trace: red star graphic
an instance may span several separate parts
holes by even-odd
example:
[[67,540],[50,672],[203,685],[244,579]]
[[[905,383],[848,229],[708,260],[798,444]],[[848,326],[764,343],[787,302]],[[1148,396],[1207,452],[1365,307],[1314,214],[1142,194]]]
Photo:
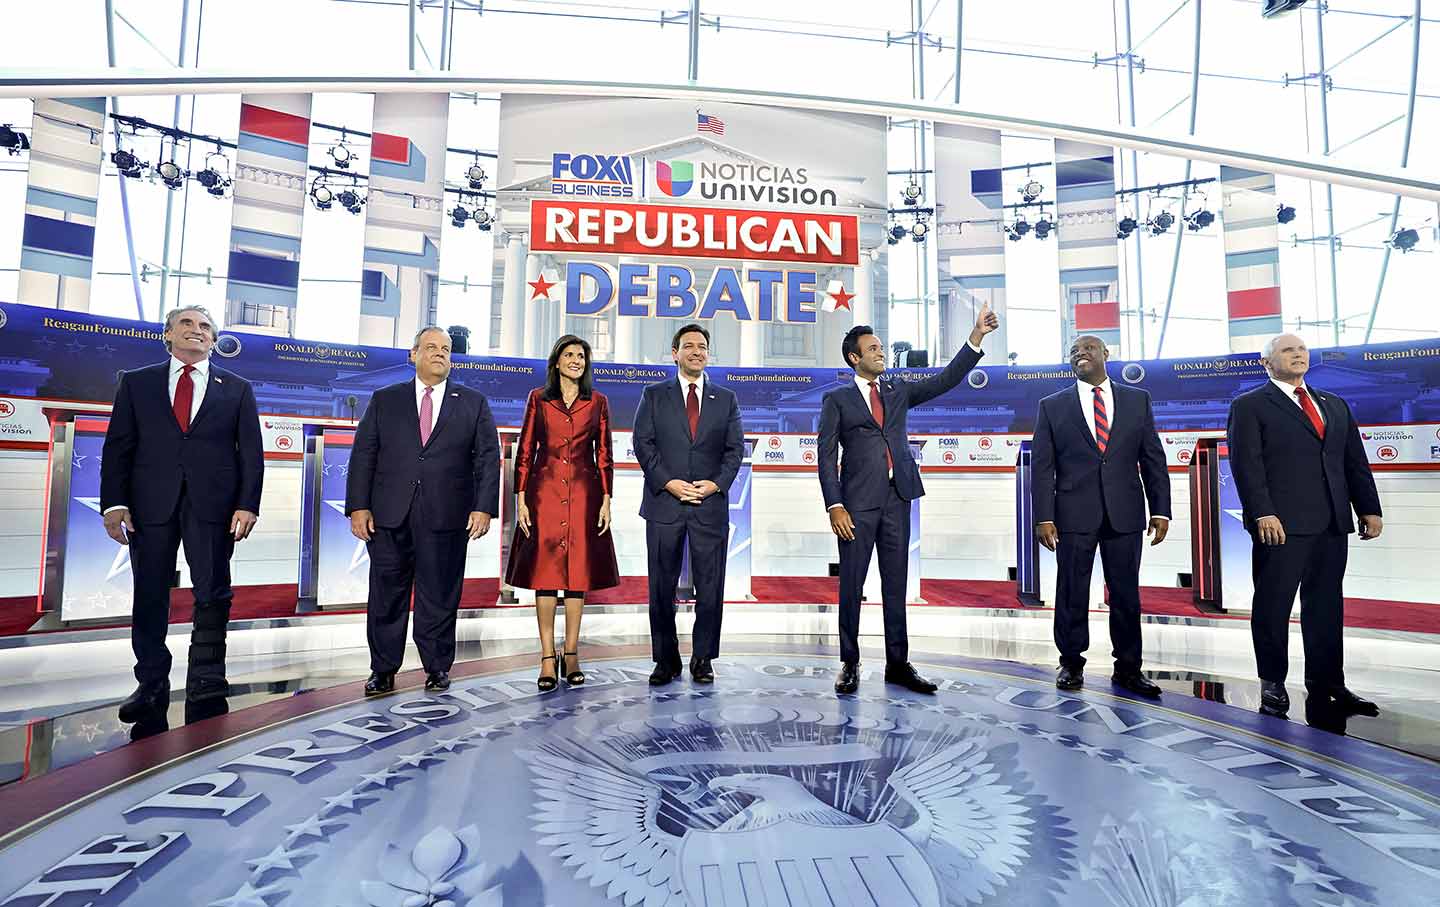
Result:
[[546,280],[545,275],[541,273],[536,281],[528,282],[532,290],[531,302],[542,295],[548,301],[550,300],[549,293],[550,288],[556,286],[557,282],[551,282]]
[[842,308],[853,311],[850,302],[856,294],[846,292],[842,284],[838,292],[827,293],[835,300],[835,310],[837,311]]

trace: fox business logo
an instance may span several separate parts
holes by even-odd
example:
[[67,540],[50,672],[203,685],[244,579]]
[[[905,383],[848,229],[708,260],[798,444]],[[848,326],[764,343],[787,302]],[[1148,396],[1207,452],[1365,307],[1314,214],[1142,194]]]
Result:
[[594,196],[612,198],[635,198],[634,175],[631,158],[621,155],[608,155],[555,153],[552,157],[552,194],[568,196]]
[[944,448],[956,448],[960,446],[960,439],[955,437],[941,437],[937,442],[939,447]]
[[783,461],[785,458],[785,453],[783,450],[779,451],[771,450],[765,452],[764,459],[767,461]]
[[812,437],[802,437],[799,443],[802,448],[811,447],[809,448],[818,447],[818,438]]
[[1430,448],[1430,458],[1433,460],[1440,460],[1440,445],[1432,445]]

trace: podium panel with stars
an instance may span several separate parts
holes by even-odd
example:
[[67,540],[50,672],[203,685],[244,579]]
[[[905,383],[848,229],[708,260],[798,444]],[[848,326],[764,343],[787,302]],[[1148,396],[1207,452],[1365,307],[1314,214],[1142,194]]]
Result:
[[922,669],[941,685],[933,698],[911,694],[868,672],[857,696],[834,696],[834,659],[784,649],[762,652],[718,660],[716,685],[650,688],[644,655],[589,660],[587,685],[539,694],[532,667],[471,662],[448,692],[428,696],[415,686],[388,696],[336,705],[292,700],[299,715],[146,770],[0,842],[0,906],[27,907],[58,891],[86,891],[99,904],[183,903],[219,907],[299,905],[813,905],[1115,904],[1120,905],[1423,904],[1440,874],[1440,788],[1431,764],[1365,743],[1286,725],[1287,740],[1268,739],[1252,714],[1199,700],[1153,705],[1090,691],[1062,695],[1035,669],[948,657],[923,658]]

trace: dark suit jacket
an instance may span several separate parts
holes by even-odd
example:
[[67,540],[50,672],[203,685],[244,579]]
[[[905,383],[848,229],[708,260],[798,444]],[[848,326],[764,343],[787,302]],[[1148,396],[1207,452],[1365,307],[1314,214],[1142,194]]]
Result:
[[1041,400],[1032,447],[1032,495],[1036,522],[1054,522],[1060,532],[1096,532],[1105,514],[1116,532],[1138,532],[1147,528],[1146,501],[1151,515],[1171,517],[1171,495],[1166,457],[1155,427],[1150,394],[1143,390],[1110,382],[1114,400],[1110,441],[1103,457],[1087,424],[1076,388],[1071,386]]
[[211,364],[203,400],[188,433],[182,433],[172,411],[168,388],[170,359],[162,363],[126,372],[121,376],[104,442],[101,466],[101,509],[125,505],[137,523],[163,523],[173,515],[183,483],[188,489],[189,504],[199,518],[208,522],[228,522],[237,509],[259,513],[263,474],[263,446],[255,397],[251,385],[240,376]]
[[[878,384],[884,413],[884,426],[878,425],[872,416],[869,401],[851,379],[824,395],[818,435],[818,471],[826,508],[842,503],[848,510],[876,509],[883,505],[888,493],[886,449],[890,450],[896,492],[907,501],[924,495],[919,469],[910,453],[907,424],[909,410],[955,388],[982,357],[966,344],[941,373],[915,383],[881,377]],[[839,448],[844,446],[843,460],[839,459]]]
[[[728,520],[728,492],[736,477],[744,455],[743,427],[735,393],[711,381],[707,375],[701,391],[704,395],[695,439],[690,437],[684,398],[676,378],[650,385],[644,391],[634,419],[632,446],[646,478],[639,514],[646,519],[667,524],[684,518],[683,508],[698,508],[706,519]],[[698,505],[683,504],[664,488],[674,478],[690,482],[712,480],[720,489]]]
[[1236,397],[1230,406],[1227,435],[1232,473],[1242,505],[1244,524],[1252,532],[1257,517],[1278,516],[1287,534],[1314,534],[1326,531],[1333,524],[1346,533],[1355,531],[1351,514],[1382,516],[1379,498],[1358,428],[1347,404],[1340,397],[1306,386],[1327,423],[1323,443],[1299,406],[1268,380],[1263,385]]
[[371,509],[377,526],[393,528],[405,522],[414,499],[421,498],[429,527],[441,531],[464,529],[471,511],[498,514],[500,462],[497,432],[486,396],[455,381],[452,377],[446,384],[445,397],[428,443],[421,447],[414,379],[382,388],[372,396],[355,435],[347,479],[345,513]]

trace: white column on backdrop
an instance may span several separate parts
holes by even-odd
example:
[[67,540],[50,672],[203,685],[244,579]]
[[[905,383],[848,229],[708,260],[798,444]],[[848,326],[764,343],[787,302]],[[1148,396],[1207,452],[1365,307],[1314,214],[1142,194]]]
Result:
[[502,317],[499,355],[503,357],[517,357],[522,355],[524,339],[525,295],[528,287],[524,280],[526,269],[526,237],[521,234],[510,234],[505,249]]

